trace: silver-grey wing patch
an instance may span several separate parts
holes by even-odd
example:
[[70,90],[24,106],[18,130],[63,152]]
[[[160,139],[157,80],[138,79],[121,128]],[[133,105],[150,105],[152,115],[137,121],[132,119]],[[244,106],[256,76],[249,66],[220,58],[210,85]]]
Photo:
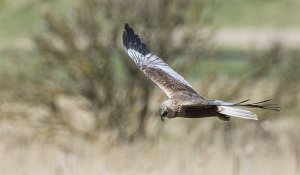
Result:
[[175,92],[182,91],[186,91],[193,94],[198,94],[187,81],[160,58],[151,52],[143,42],[141,42],[140,37],[134,33],[133,29],[126,23],[123,33],[123,45],[127,53],[137,66],[140,69],[165,92],[170,99],[173,96]]

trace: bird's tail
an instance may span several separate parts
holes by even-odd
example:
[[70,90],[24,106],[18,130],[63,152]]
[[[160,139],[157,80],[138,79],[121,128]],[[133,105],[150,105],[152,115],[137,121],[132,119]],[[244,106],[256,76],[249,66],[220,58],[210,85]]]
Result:
[[228,116],[232,117],[236,117],[245,119],[258,120],[257,115],[254,113],[250,111],[246,110],[233,107],[225,106],[218,106],[218,113]]
[[217,112],[222,116],[229,116],[247,119],[257,120],[258,119],[256,114],[250,111],[242,109],[237,108],[239,107],[254,108],[268,109],[266,110],[280,111],[280,107],[276,104],[266,103],[270,101],[271,100],[266,100],[258,102],[252,103],[245,103],[251,100],[249,99],[248,99],[237,103],[222,102],[224,101],[214,100],[209,103],[212,105],[218,106],[217,107]]

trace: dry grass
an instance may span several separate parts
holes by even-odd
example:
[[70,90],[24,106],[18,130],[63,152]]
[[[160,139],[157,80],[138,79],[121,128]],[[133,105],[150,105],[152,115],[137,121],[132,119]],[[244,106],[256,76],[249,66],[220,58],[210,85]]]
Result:
[[[264,175],[285,174],[296,175],[300,170],[300,162],[299,158],[300,152],[300,127],[298,118],[287,116],[294,115],[284,111],[274,118],[272,112],[264,113],[264,117],[259,121],[248,121],[235,119],[230,122],[224,122],[214,118],[190,120],[186,119],[173,119],[162,123],[156,114],[158,103],[164,98],[157,88],[155,94],[150,103],[152,114],[147,123],[146,130],[148,137],[131,143],[119,142],[117,131],[103,128],[94,133],[92,138],[85,131],[93,128],[92,116],[89,112],[91,104],[83,97],[62,95],[57,98],[55,103],[58,115],[63,122],[57,122],[50,108],[44,105],[34,105],[22,102],[2,102],[0,106],[2,117],[0,125],[0,152],[1,156],[0,165],[1,174],[42,174],[79,174],[192,174],[260,174]],[[251,88],[250,94],[244,89],[242,95],[256,98],[263,98],[270,95],[265,93],[262,87],[267,87],[271,83],[261,82]],[[209,96],[217,91],[219,87],[214,87],[208,92]],[[202,93],[203,86],[198,88]],[[225,81],[220,79],[215,82]]]
[[[174,67],[178,72],[187,74],[193,69],[203,69],[195,66],[199,59],[207,59],[213,57],[209,35],[197,35],[205,16],[206,0],[200,1],[191,0],[187,1],[149,1],[145,2],[129,0],[91,0],[82,2],[71,15],[63,17],[55,17],[51,14],[46,17],[44,31],[35,36],[36,49],[26,55],[32,61],[34,57],[38,60],[29,66],[17,58],[25,58],[23,53],[11,48],[7,55],[13,55],[11,67],[4,66],[0,76],[0,156],[0,174],[67,174],[207,174],[288,174],[295,175],[300,173],[300,127],[298,115],[299,111],[299,82],[300,52],[286,49],[277,42],[265,51],[254,51],[245,64],[249,64],[246,73],[230,78],[217,68],[205,73],[198,79],[191,83],[200,93],[210,98],[238,101],[250,98],[257,100],[262,100],[274,97],[273,101],[283,107],[283,112],[277,113],[255,110],[262,120],[256,121],[247,121],[235,119],[230,122],[224,122],[214,118],[192,120],[188,119],[172,119],[162,124],[157,114],[158,107],[162,100],[166,98],[160,90],[139,72],[121,49],[120,38],[124,22],[129,22],[141,35],[150,48]],[[143,131],[145,137],[136,137]],[[132,6],[139,7],[132,13]],[[156,20],[163,16],[163,20]]]
[[[82,174],[194,174],[259,174],[263,175],[286,174],[296,175],[299,171],[299,137],[295,138],[295,133],[300,133],[299,126],[299,120],[291,119],[278,119],[271,121],[241,123],[237,119],[229,125],[234,127],[229,132],[225,131],[229,124],[211,119],[196,121],[197,125],[192,131],[188,131],[190,122],[183,119],[174,119],[164,124],[158,138],[139,141],[129,144],[118,144],[113,140],[114,134],[103,131],[99,132],[97,141],[89,141],[62,130],[53,137],[44,138],[44,129],[37,129],[21,122],[1,121],[0,132],[1,138],[0,151],[1,155],[0,166],[1,174],[6,175],[23,174],[63,174],[67,175]],[[37,131],[41,137],[35,136]],[[223,145],[227,142],[227,147]]]

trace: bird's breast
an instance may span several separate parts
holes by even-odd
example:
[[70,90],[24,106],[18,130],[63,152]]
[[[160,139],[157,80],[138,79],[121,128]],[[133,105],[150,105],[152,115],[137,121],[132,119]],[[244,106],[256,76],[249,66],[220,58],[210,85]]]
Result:
[[199,118],[215,116],[217,115],[217,111],[215,107],[213,106],[211,107],[187,107],[187,108],[185,107],[180,110],[180,115],[183,115],[180,117],[191,118]]

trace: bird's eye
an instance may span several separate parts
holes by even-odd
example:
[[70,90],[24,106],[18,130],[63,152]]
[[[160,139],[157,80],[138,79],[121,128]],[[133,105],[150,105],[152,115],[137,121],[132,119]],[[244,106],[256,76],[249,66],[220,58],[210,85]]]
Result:
[[163,117],[167,115],[167,111],[163,111],[162,115]]

